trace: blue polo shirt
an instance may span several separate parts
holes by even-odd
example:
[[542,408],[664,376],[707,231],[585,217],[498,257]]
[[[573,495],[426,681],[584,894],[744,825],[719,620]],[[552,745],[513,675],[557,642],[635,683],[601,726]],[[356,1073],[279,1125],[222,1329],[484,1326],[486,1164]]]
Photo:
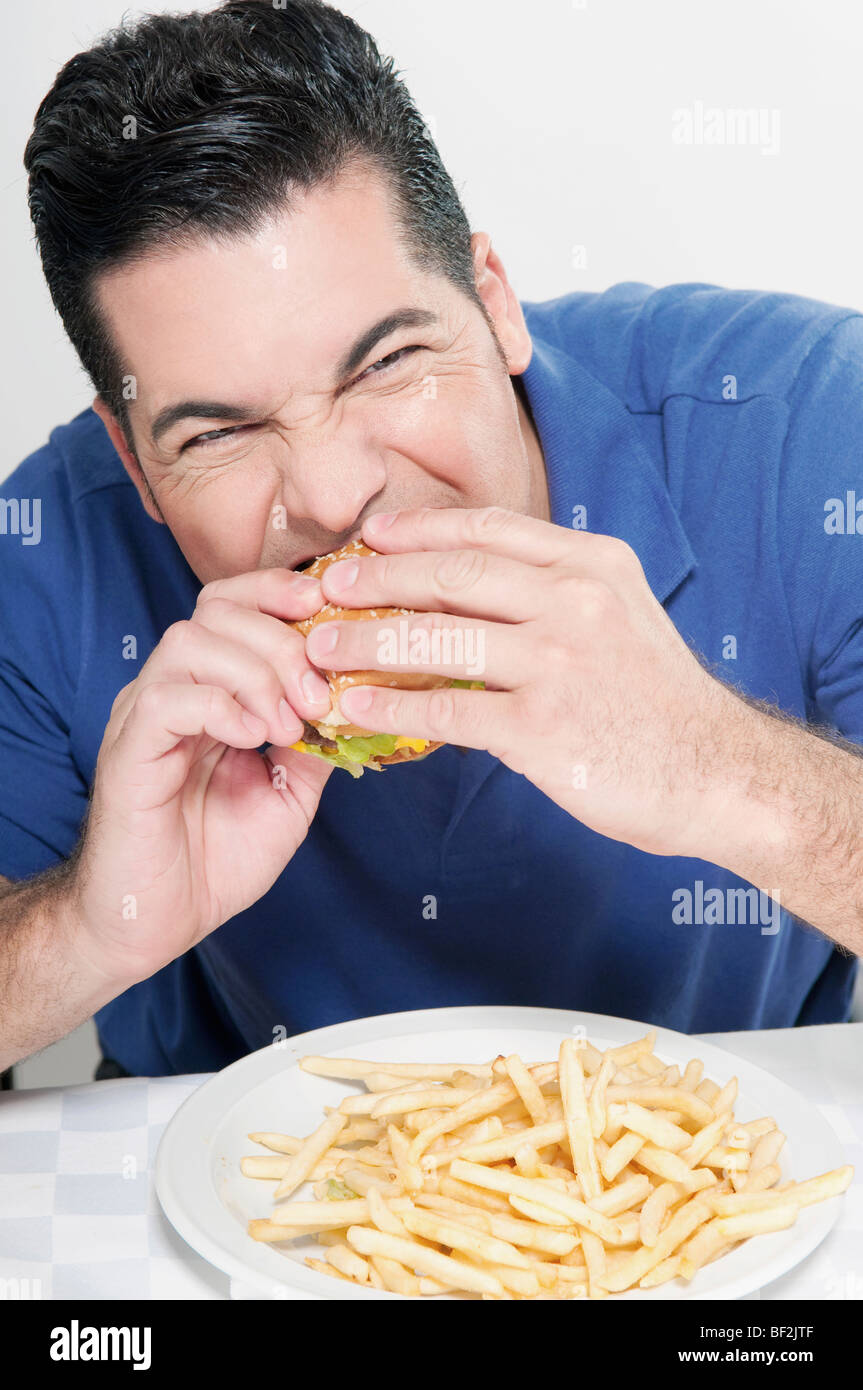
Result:
[[[842,1020],[847,1016],[856,962],[716,865],[689,859],[652,856],[588,830],[491,755],[447,747],[422,763],[355,780],[333,773],[307,839],[268,893],[190,952],[109,1004],[96,1016],[103,1049],[133,1073],[154,1075],[219,1068],[275,1036],[383,1012],[462,1004],[542,1005],[622,1015],[688,1032],[772,1027]],[[662,288],[628,283],[523,306],[535,350],[523,382],[546,457],[553,522],[623,537],[639,554],[652,589],[684,637],[725,680],[796,715],[863,742],[863,316],[852,311],[788,295],[684,284]],[[199,586],[167,528],[148,519],[97,417],[88,409],[52,434],[6,481],[0,518],[0,873],[19,880],[68,855],[77,841],[99,748],[114,696],[134,676],[168,625],[192,612]],[[130,635],[137,639],[137,660],[124,657]]]

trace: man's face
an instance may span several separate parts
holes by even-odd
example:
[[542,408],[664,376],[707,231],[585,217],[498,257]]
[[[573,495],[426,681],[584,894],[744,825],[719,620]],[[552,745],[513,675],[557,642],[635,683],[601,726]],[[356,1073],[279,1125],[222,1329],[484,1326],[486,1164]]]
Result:
[[[293,566],[343,544],[370,513],[420,506],[474,507],[495,504],[547,518],[548,499],[539,439],[509,377],[525,370],[532,350],[520,308],[485,234],[473,236],[477,285],[507,359],[505,366],[482,312],[444,278],[416,269],[402,249],[387,193],[379,178],[356,166],[328,188],[315,189],[246,240],[200,242],[106,275],[98,293],[125,371],[134,376],[137,393],[129,412],[135,458],[101,401],[96,406],[151,515],[144,479],[189,564],[202,582],[271,566]],[[408,309],[427,320],[370,338],[348,364],[346,358],[373,326]]]

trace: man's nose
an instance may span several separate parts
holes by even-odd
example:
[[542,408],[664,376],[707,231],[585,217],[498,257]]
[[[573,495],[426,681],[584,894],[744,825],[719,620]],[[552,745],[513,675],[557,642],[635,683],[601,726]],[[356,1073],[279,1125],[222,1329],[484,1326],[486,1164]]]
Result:
[[331,440],[325,445],[308,447],[298,444],[285,464],[284,496],[287,512],[298,519],[308,519],[327,532],[337,535],[349,530],[374,498],[386,488],[387,472],[383,458],[375,449],[355,443],[337,443]]

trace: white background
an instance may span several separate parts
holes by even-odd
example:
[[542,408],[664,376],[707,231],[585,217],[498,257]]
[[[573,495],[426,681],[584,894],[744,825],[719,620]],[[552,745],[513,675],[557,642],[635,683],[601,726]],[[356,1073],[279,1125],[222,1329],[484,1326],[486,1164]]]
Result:
[[[464,200],[473,229],[489,231],[520,298],[536,300],[633,279],[657,285],[684,281],[783,290],[863,309],[863,5],[849,0],[582,0],[343,0],[341,6],[374,35],[382,52],[392,55],[435,137]],[[0,481],[59,424],[88,404],[92,394],[50,303],[31,236],[21,155],[37,107],[61,65],[123,17],[123,0],[33,0],[3,9],[5,37],[0,58],[0,205],[5,305],[0,372],[4,393]],[[672,139],[674,112],[702,108],[762,110],[773,155],[755,144],[679,144]],[[94,1050],[91,1024],[16,1070],[17,1085],[88,1079]],[[151,0],[146,11],[183,10],[183,0]],[[584,265],[574,262],[575,247],[583,247]]]

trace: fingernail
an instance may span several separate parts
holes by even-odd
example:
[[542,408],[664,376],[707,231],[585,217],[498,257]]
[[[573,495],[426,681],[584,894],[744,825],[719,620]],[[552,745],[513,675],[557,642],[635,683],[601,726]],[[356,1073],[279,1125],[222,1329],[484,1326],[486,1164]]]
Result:
[[[371,706],[373,697],[371,691],[354,689],[345,692],[340,701],[343,712],[354,714],[365,712]],[[346,698],[349,708],[346,712],[343,705]]]
[[294,574],[289,582],[294,592],[301,594],[309,593],[314,589],[319,587],[319,582],[316,578],[301,574]]
[[338,628],[332,623],[324,623],[313,629],[307,640],[307,650],[311,649],[316,658],[332,653],[337,645],[339,638]]
[[325,700],[329,701],[329,687],[326,681],[316,672],[310,669],[303,674],[301,681],[301,687],[304,697],[312,704],[319,705]]
[[338,561],[327,569],[328,585],[338,591],[344,591],[355,583],[359,570],[359,566],[356,560]]
[[266,725],[264,721],[250,713],[244,711],[242,715],[242,721],[249,731],[254,735],[261,738],[266,734]]
[[279,704],[279,713],[283,728],[293,738],[297,736],[297,729],[299,721],[298,717],[284,697]]
[[396,512],[374,514],[368,518],[365,524],[375,531],[379,532],[384,530],[392,524],[397,514]]

